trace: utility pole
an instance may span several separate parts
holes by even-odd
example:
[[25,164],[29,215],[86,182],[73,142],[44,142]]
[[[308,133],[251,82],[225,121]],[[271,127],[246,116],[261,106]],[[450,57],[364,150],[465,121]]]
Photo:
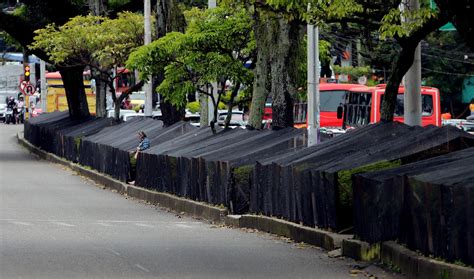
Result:
[[[214,112],[214,108],[212,100],[209,96],[205,95],[206,94],[199,93],[200,113],[200,127],[205,127],[209,126],[210,121],[212,121]],[[217,1],[215,0],[208,0],[208,7],[209,9],[216,8],[217,6]],[[211,94],[214,94],[214,91],[218,84],[214,83],[212,85],[212,90]]]
[[[144,24],[145,28],[144,39],[144,44],[147,45],[151,43],[151,5],[150,0],[144,0]],[[146,117],[150,117],[152,116],[153,106],[153,97],[152,76],[149,76],[149,81],[144,85],[145,95],[145,107],[144,112]]]
[[[219,104],[214,105],[212,98],[208,98],[207,106],[209,107],[207,108],[208,114],[208,123],[210,123],[213,119],[215,110],[217,110]],[[210,95],[211,93],[216,101],[217,101],[218,89],[218,84],[217,82],[213,82],[211,87],[210,90]],[[212,9],[217,7],[217,1],[215,0],[208,0],[208,9]]]
[[[404,78],[405,89],[404,98],[404,123],[411,126],[421,126],[422,109],[421,90],[421,49],[419,43],[415,51],[414,61],[411,67],[406,74]],[[402,2],[402,11],[406,8],[410,11],[420,10],[420,5],[418,0],[406,0]],[[404,22],[408,19],[403,18]]]
[[41,101],[41,110],[44,112],[46,112],[47,108],[47,87],[45,74],[46,70],[46,64],[44,60],[40,60],[40,83],[41,97],[40,95]]
[[[308,128],[307,126],[308,134],[308,146],[312,146],[318,144],[320,140],[319,136],[320,124],[320,103],[319,80],[320,76],[319,57],[319,28],[312,24],[307,24],[307,31],[308,42],[307,63],[308,79],[307,88],[307,106]],[[309,5],[307,9],[311,9]]]

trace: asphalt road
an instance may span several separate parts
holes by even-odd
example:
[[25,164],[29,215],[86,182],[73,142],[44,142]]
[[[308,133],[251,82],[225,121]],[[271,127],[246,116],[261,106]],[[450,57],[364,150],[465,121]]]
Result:
[[396,278],[377,267],[371,266],[354,274],[354,261],[342,258],[329,258],[326,252],[317,248],[296,244],[268,234],[216,226],[187,217],[174,214],[160,208],[139,202],[102,188],[76,175],[69,170],[45,161],[39,160],[17,144],[15,134],[23,127],[0,124],[0,278],[203,278],[367,278],[370,273],[380,278]]

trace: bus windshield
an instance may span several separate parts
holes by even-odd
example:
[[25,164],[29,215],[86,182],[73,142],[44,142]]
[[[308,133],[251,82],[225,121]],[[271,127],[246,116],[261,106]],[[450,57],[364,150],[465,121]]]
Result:
[[338,107],[340,104],[344,104],[345,96],[347,92],[348,91],[338,90],[330,90],[326,91],[320,91],[320,111],[329,112],[336,112]]

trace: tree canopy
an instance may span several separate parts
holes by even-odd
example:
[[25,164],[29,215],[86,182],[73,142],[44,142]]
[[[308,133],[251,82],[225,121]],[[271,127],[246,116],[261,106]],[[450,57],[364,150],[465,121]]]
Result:
[[170,33],[146,46],[141,47],[131,55],[127,63],[127,67],[138,70],[143,77],[164,72],[164,81],[158,86],[157,90],[174,105],[181,107],[186,106],[186,98],[188,94],[193,94],[198,91],[207,94],[205,88],[215,81],[229,80],[236,84],[251,85],[253,80],[253,74],[251,70],[245,67],[245,63],[253,58],[255,54],[255,44],[252,34],[252,20],[244,9],[231,10],[220,7],[212,10],[202,10],[195,8],[185,13],[188,22],[188,26],[185,33],[175,32]]

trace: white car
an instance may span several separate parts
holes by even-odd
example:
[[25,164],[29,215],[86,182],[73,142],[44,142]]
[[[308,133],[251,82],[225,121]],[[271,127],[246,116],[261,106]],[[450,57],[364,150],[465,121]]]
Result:
[[[232,113],[231,119],[229,125],[234,127],[239,126],[245,126],[244,117],[244,113],[241,111],[233,110]],[[224,126],[225,120],[227,116],[228,112],[229,111],[223,110],[219,110],[217,120],[217,124],[223,126]]]
[[5,119],[7,105],[2,103],[0,103],[0,119]]
[[[136,113],[134,110],[127,110],[121,109],[120,111],[119,118],[121,118],[125,115],[127,114]],[[107,111],[107,116],[108,118],[116,116],[115,115],[115,110],[113,109]]]
[[131,120],[132,118],[139,117],[143,117],[145,116],[144,113],[138,113],[134,112],[134,113],[125,114],[122,118],[123,121],[125,122]]

